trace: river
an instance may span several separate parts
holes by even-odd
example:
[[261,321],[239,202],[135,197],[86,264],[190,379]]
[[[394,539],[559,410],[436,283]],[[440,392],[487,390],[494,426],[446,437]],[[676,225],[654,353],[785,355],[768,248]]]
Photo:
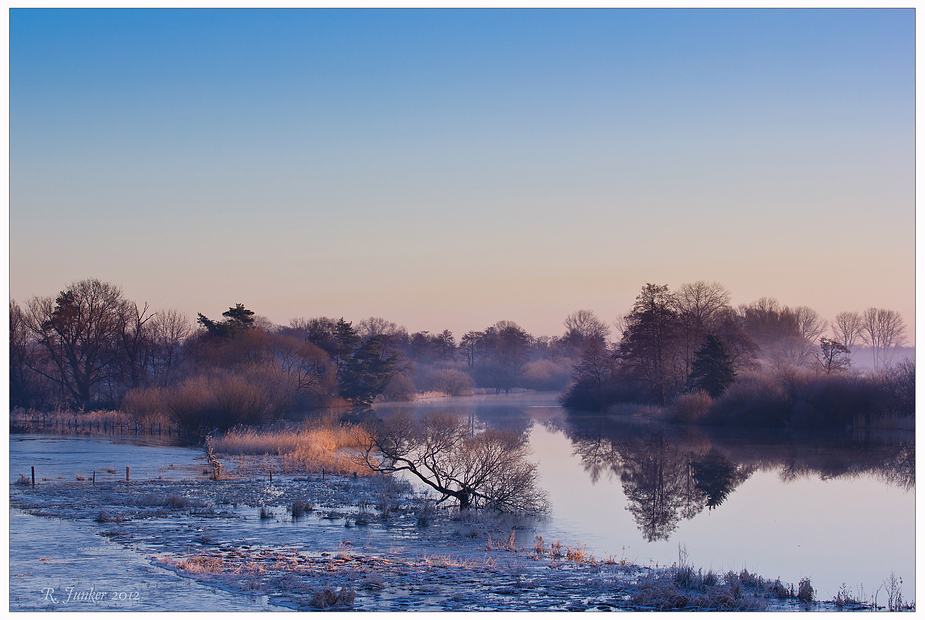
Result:
[[771,431],[737,431],[681,427],[638,420],[568,414],[557,402],[556,395],[540,393],[456,398],[374,407],[381,417],[408,407],[418,412],[440,408],[473,418],[479,424],[513,429],[527,436],[539,469],[540,486],[548,492],[552,515],[536,528],[546,541],[585,545],[598,557],[616,556],[643,565],[671,565],[684,552],[690,565],[717,572],[743,569],[793,584],[808,576],[821,599],[834,598],[843,583],[855,593],[872,594],[892,574],[903,580],[903,591],[910,598],[915,590],[915,467],[914,432],[859,436],[849,432],[797,436]]
[[[525,435],[538,465],[539,484],[549,495],[551,514],[518,533],[518,544],[530,545],[535,535],[573,547],[583,547],[600,559],[610,556],[645,566],[667,566],[678,561],[682,553],[693,567],[720,572],[746,570],[794,584],[809,576],[819,599],[833,599],[843,584],[855,594],[870,597],[892,575],[902,579],[905,599],[915,597],[914,433],[853,434],[849,432],[799,436],[763,431],[745,433],[665,425],[644,420],[570,414],[558,405],[554,393],[464,397],[375,405],[374,414],[383,418],[408,408],[417,413],[441,408],[470,418],[474,426],[505,427]],[[201,476],[205,464],[202,450],[123,438],[10,435],[10,482],[36,466],[38,479],[74,479],[75,472],[100,479],[124,477],[126,464],[131,464],[131,479]]]

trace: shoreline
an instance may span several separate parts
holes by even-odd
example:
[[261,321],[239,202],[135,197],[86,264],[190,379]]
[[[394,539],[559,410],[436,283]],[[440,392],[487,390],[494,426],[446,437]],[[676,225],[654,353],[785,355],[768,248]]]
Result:
[[[800,610],[871,609],[866,601],[807,602],[799,599],[799,588],[746,573],[713,575],[682,564],[658,568],[639,566],[617,558],[593,558],[582,549],[563,546],[557,541],[544,541],[509,517],[443,510],[427,512],[410,488],[384,477],[358,478],[312,474],[276,476],[273,482],[244,476],[219,480],[133,480],[129,482],[47,482],[32,488],[11,484],[11,506],[32,515],[54,517],[78,524],[174,575],[240,596],[265,597],[269,606],[298,610],[337,607],[362,611],[439,610],[557,610],[578,609],[657,610],[661,609]],[[298,499],[308,510],[300,516],[291,509]]]

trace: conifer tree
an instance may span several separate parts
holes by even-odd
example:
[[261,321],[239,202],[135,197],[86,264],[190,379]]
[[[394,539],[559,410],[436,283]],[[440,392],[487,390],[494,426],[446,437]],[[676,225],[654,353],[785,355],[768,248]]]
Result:
[[735,380],[735,372],[733,363],[723,340],[712,332],[706,338],[704,343],[695,356],[689,381],[689,385],[692,390],[700,389],[708,393],[711,397],[715,398],[723,394],[728,386]]

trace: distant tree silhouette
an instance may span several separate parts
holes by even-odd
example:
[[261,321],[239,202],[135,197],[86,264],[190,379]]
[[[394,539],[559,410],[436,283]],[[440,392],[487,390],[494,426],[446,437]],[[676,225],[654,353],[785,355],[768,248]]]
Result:
[[851,362],[849,357],[850,351],[845,345],[837,341],[822,337],[820,340],[820,351],[818,359],[820,366],[825,374],[831,374],[837,372],[850,366]]
[[562,345],[570,348],[579,353],[594,342],[606,343],[609,333],[609,327],[590,310],[579,310],[567,316],[564,322],[566,329],[561,341]]
[[692,370],[689,380],[690,389],[706,391],[711,397],[716,398],[724,393],[726,389],[735,379],[736,374],[732,360],[722,339],[714,333],[707,335],[704,343],[694,357]]
[[662,404],[684,383],[682,342],[680,337],[682,325],[680,316],[676,308],[675,299],[666,285],[645,284],[632,309],[624,319],[625,329],[617,353],[622,369],[631,377],[645,387],[652,402]]
[[28,326],[42,352],[43,363],[36,363],[33,370],[61,387],[76,405],[84,406],[101,397],[104,385],[117,369],[122,351],[120,340],[122,327],[126,324],[129,305],[118,286],[95,279],[88,279],[73,283],[55,298],[34,298],[28,303],[26,315]]
[[864,311],[861,315],[862,322],[860,335],[864,342],[873,349],[875,370],[880,370],[888,365],[892,356],[892,350],[897,346],[904,344],[906,340],[906,326],[900,314],[896,311],[871,307]]
[[394,350],[390,355],[385,353],[384,336],[378,335],[370,338],[358,346],[345,361],[342,371],[339,375],[339,395],[354,403],[366,405],[370,404],[374,398],[383,392],[391,380],[397,373],[400,354]]
[[225,339],[232,338],[238,334],[246,330],[255,328],[254,319],[254,312],[245,308],[243,304],[238,303],[222,314],[227,319],[219,322],[211,320],[199,312],[197,322],[207,329],[209,335]]

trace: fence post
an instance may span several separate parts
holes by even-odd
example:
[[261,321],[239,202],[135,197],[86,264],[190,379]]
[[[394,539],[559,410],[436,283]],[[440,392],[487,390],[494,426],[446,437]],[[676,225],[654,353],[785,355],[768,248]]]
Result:
[[129,466],[126,466],[126,480],[128,483],[129,479]]

